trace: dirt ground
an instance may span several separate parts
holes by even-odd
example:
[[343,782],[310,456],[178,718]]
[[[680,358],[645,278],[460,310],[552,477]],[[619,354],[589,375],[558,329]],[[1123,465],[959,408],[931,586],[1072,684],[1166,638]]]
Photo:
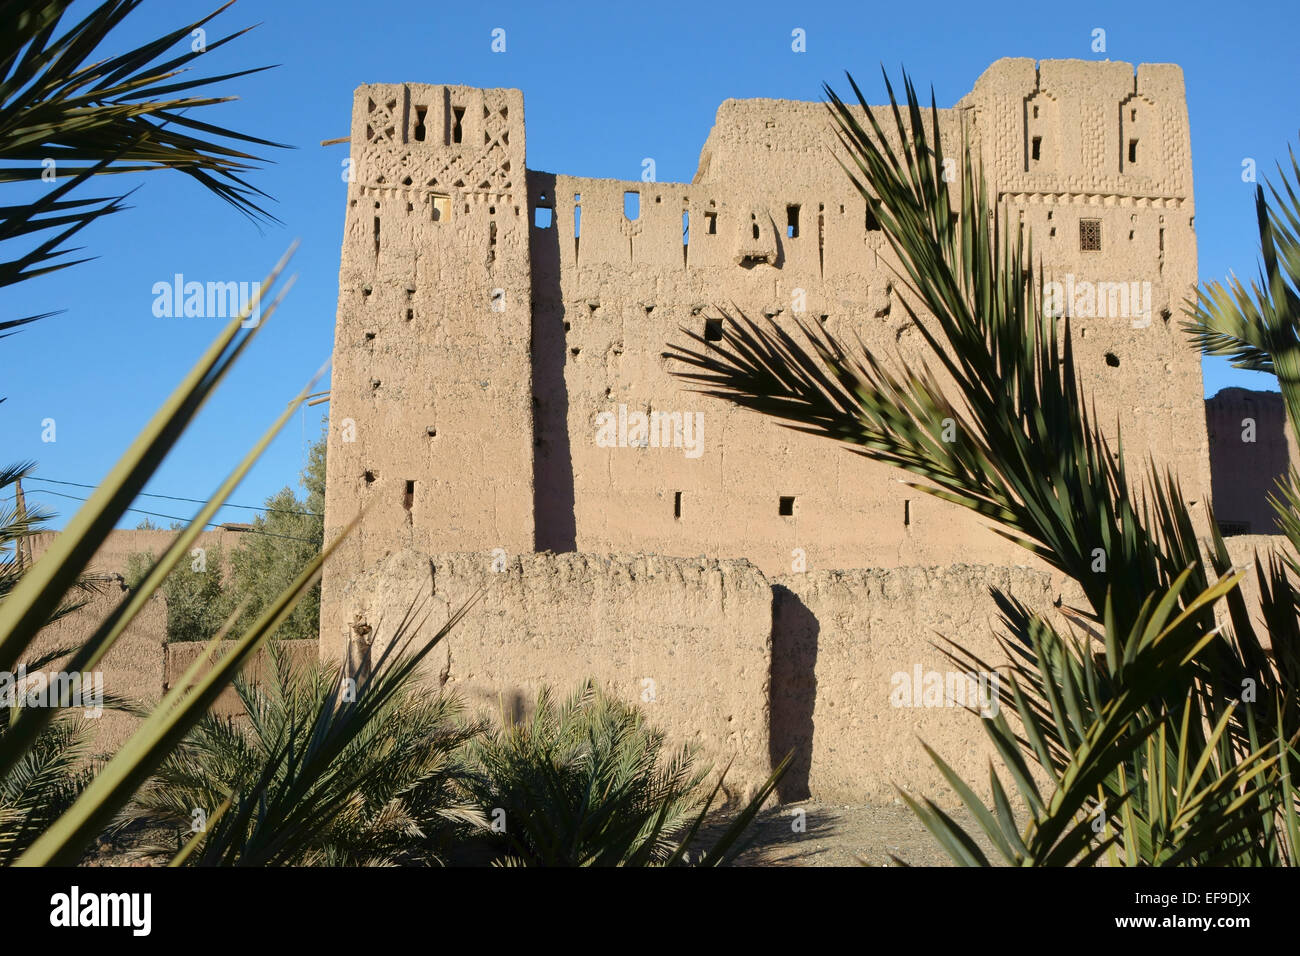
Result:
[[[733,865],[746,867],[779,866],[896,866],[891,854],[911,866],[951,866],[950,857],[904,804],[850,806],[821,804],[809,801],[775,807],[761,813],[744,839],[746,846]],[[140,841],[165,843],[174,838],[160,831],[145,833],[135,832],[120,835],[122,839],[101,841],[83,859],[82,866],[138,866],[150,865],[132,857],[128,845]],[[979,833],[967,812],[955,810],[949,814],[969,832]],[[723,824],[707,827],[700,844],[707,845]],[[989,853],[987,842],[977,836],[977,842]]]
[[[754,824],[748,847],[737,859],[736,864],[742,866],[894,866],[893,854],[912,866],[952,866],[946,853],[910,810],[902,803],[879,806],[845,806],[804,802],[776,807],[765,811]],[[972,829],[969,814],[960,811],[949,814],[970,833]],[[989,852],[982,838],[977,840]]]

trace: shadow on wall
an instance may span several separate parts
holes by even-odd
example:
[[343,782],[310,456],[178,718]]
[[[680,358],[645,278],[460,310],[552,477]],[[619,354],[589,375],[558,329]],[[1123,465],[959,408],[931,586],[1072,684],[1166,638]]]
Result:
[[535,228],[539,216],[554,217],[555,174],[528,172],[530,251],[532,278],[532,348],[534,453],[533,458],[535,551],[570,552],[576,550],[575,492],[568,423],[569,404],[564,374],[566,359],[565,314],[560,279],[559,228]]
[[1280,392],[1227,387],[1205,401],[1205,408],[1210,457],[1212,497],[1216,519],[1223,535],[1280,534],[1276,515],[1268,501],[1297,457]]
[[778,787],[777,796],[782,803],[801,801],[810,798],[809,781],[812,760],[814,713],[817,683],[815,674],[820,626],[818,620],[797,595],[782,585],[773,584],[770,725],[769,747],[772,765],[776,766],[791,749],[795,751],[790,767]]

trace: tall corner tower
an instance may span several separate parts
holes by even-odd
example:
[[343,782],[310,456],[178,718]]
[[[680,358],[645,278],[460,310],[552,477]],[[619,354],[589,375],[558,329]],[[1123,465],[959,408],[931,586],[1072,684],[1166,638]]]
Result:
[[338,658],[346,649],[354,621],[343,585],[390,552],[407,546],[426,553],[501,548],[514,552],[533,549],[533,441],[530,350],[531,292],[523,98],[518,90],[415,84],[374,84],[358,87],[353,102],[350,168],[333,358],[325,518],[325,540],[330,541],[365,508],[366,516],[326,565],[321,612],[322,653]]

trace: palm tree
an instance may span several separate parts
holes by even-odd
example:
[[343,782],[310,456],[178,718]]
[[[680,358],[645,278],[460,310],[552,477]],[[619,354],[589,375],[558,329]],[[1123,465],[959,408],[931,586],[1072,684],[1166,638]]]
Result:
[[[297,671],[272,642],[267,678],[256,685],[238,677],[235,682],[247,719],[206,715],[169,757],[123,815],[124,824],[173,830],[179,842],[143,848],[146,856],[172,857],[200,824],[214,828],[188,861],[193,863],[323,865],[440,865],[465,830],[485,826],[481,815],[452,792],[459,772],[459,749],[478,729],[457,720],[461,707],[453,697],[430,693],[415,684],[410,669],[384,689],[387,699],[365,719],[347,719],[348,701],[338,669],[317,664]],[[219,817],[206,818],[229,801],[235,808]]]
[[[7,25],[0,39],[0,183],[25,184],[28,200],[0,206],[0,243],[28,245],[20,251],[0,253],[0,288],[76,265],[67,241],[98,218],[123,210],[124,195],[88,198],[73,195],[94,176],[167,170],[183,173],[251,219],[271,219],[259,203],[267,196],[242,178],[259,160],[232,144],[278,145],[272,142],[201,121],[194,113],[234,98],[194,93],[265,68],[204,77],[184,77],[198,59],[242,35],[247,29],[207,42],[206,29],[231,3],[131,50],[106,56],[99,52],[143,0],[108,0],[71,25],[62,23],[73,0],[0,0],[0,21]],[[45,510],[7,507],[0,514],[0,553],[15,553],[0,566],[0,601],[22,572],[21,545],[53,516]],[[0,470],[0,490],[10,489],[36,467],[28,462]],[[57,313],[20,317],[0,316],[0,338],[8,337],[27,324]],[[80,589],[94,591],[91,579],[82,579]],[[179,43],[187,48],[177,56],[169,55]],[[61,613],[76,609],[72,602]]]
[[695,846],[726,773],[707,795],[703,787],[710,768],[696,766],[696,751],[685,746],[665,755],[665,734],[647,724],[640,711],[605,693],[589,680],[561,703],[549,688],[540,689],[530,718],[505,720],[492,731],[470,741],[462,784],[487,823],[479,837],[496,864],[515,866],[656,866],[689,864],[693,850],[696,865],[715,866],[729,862],[740,850],[739,838],[773,790],[791,759],[788,755],[768,781],[707,848]]
[[[99,51],[144,0],[104,0],[82,19],[64,28],[63,20],[74,0],[0,0],[0,21],[7,25],[0,39],[0,182],[47,186],[27,201],[0,207],[0,242],[37,239],[32,247],[0,259],[0,288],[74,265],[68,241],[92,222],[122,210],[125,195],[84,197],[72,195],[95,176],[168,170],[184,174],[243,214],[255,219],[272,219],[261,205],[266,195],[243,178],[259,160],[234,144],[277,146],[269,141],[214,125],[195,115],[233,98],[206,94],[209,87],[257,72],[266,67],[201,77],[184,76],[206,56],[247,32],[243,30],[207,42],[206,31],[212,20],[231,5],[231,0],[210,14],[125,52],[105,56]],[[8,332],[47,314],[0,320],[0,332]],[[186,49],[173,56],[178,43]]]
[[[912,473],[911,486],[976,512],[1002,534],[1076,581],[1087,598],[1078,627],[1066,628],[999,592],[1016,730],[1001,711],[983,724],[1006,770],[990,769],[990,807],[935,754],[931,754],[1001,858],[1012,865],[1291,863],[1300,851],[1295,797],[1287,767],[1296,760],[1298,652],[1296,598],[1278,555],[1257,564],[1273,656],[1251,621],[1223,542],[1214,526],[1205,557],[1177,481],[1155,465],[1137,482],[1098,430],[1075,370],[1069,322],[1046,314],[1034,288],[1032,244],[992,210],[983,175],[964,141],[957,200],[950,192],[933,96],[927,116],[909,79],[903,109],[889,86],[893,123],[875,115],[850,77],[857,108],[825,88],[846,171],[873,211],[897,258],[904,308],[952,386],[944,389],[930,367],[897,371],[862,347],[844,343],[815,323],[729,318],[719,343],[683,330],[694,342],[670,347],[682,378],[704,392],[776,418],[788,427],[842,441],[865,456]],[[1248,361],[1270,356],[1295,389],[1296,199],[1288,188],[1286,217],[1261,213],[1280,249],[1265,243],[1267,294],[1256,298],[1256,315],[1211,293],[1197,316],[1205,325],[1204,342],[1229,350],[1233,334]],[[990,862],[973,838],[932,802],[908,801],[958,863]],[[1300,545],[1293,492],[1284,505],[1292,547]],[[948,653],[963,667],[991,668],[955,645]],[[1216,626],[1215,605],[1227,603],[1231,626]],[[943,422],[957,426],[958,441],[942,441]],[[1093,571],[1096,548],[1106,555],[1105,572]],[[1035,782],[1036,772],[1051,782],[1046,792]],[[1008,790],[1018,790],[1022,806],[1014,808]],[[1255,691],[1243,702],[1243,681]],[[1284,262],[1291,288],[1277,270]]]

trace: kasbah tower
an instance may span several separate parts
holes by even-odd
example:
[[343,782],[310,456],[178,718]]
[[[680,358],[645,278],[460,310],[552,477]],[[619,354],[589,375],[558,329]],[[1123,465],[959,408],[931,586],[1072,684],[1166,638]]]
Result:
[[[680,326],[714,339],[723,310],[794,327],[795,319],[818,321],[846,342],[856,337],[895,368],[922,362],[925,346],[901,305],[888,242],[838,163],[828,111],[819,103],[756,99],[723,102],[691,183],[596,180],[527,168],[524,98],[520,91],[406,83],[361,85],[352,104],[351,159],[333,361],[326,508],[327,541],[362,511],[363,517],[326,568],[322,604],[322,655],[341,658],[377,624],[355,584],[399,552],[427,557],[426,586],[440,555],[475,553],[482,562],[536,563],[539,552],[747,561],[768,578],[823,570],[1034,566],[1031,555],[1001,540],[967,512],[905,487],[899,472],[698,393],[670,374],[667,343],[687,344]],[[1190,139],[1182,73],[1176,65],[1003,59],[990,66],[939,124],[950,154],[966,134],[980,158],[1000,215],[1032,234],[1036,261],[1066,287],[1081,376],[1108,435],[1120,425],[1131,467],[1142,468],[1146,454],[1175,470],[1202,517],[1210,475],[1200,361],[1178,325],[1197,279]],[[654,417],[653,441],[626,440],[637,412]],[[591,657],[574,653],[571,680],[580,680]],[[569,635],[576,649],[590,636],[576,624]]]

